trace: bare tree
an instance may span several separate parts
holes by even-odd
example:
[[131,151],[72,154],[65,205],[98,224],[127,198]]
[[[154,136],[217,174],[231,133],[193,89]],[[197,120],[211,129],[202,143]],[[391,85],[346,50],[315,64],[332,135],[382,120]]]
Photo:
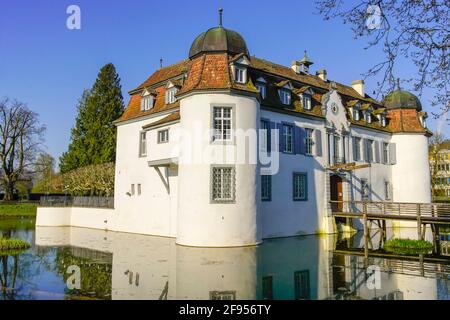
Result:
[[12,200],[16,183],[20,180],[22,175],[33,167],[35,158],[39,151],[42,143],[43,134],[46,127],[39,124],[37,113],[30,110],[25,104],[18,101],[11,101],[7,98],[0,101],[0,160],[1,172],[0,181],[5,193],[4,200]]
[[45,152],[41,152],[36,158],[32,173],[33,177],[33,188],[32,192],[39,193],[48,193],[51,191],[50,184],[51,186],[51,181],[56,174],[55,169],[55,160],[53,156]]
[[385,57],[364,74],[365,78],[380,74],[382,79],[378,84],[379,88],[379,94],[385,94],[395,88],[396,80],[396,63],[403,58],[413,62],[416,70],[416,76],[405,81],[412,84],[413,88],[420,96],[425,88],[432,88],[436,91],[432,104],[441,108],[432,114],[436,117],[450,111],[450,57],[449,53],[450,43],[450,0],[362,0],[354,1],[332,0],[316,0],[316,4],[320,14],[327,20],[333,18],[341,18],[345,24],[350,24],[356,38],[367,37],[369,43],[365,49],[381,45]]
[[430,170],[431,178],[431,183],[432,193],[433,197],[438,195],[437,185],[437,179],[439,168],[438,169],[439,161],[438,154],[443,148],[443,144],[445,141],[445,137],[441,133],[437,132],[430,138],[429,145]]

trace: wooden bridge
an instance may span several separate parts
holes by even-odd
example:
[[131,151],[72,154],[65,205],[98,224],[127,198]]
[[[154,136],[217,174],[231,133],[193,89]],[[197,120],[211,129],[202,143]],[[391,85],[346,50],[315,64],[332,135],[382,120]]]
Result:
[[416,222],[418,234],[418,239],[424,239],[427,225],[430,225],[435,240],[439,234],[439,227],[445,225],[450,226],[450,204],[444,203],[407,203],[385,202],[349,201],[330,201],[333,217],[338,221],[344,218],[347,223],[354,219],[361,219],[364,227],[364,234],[368,236],[370,229],[369,223],[375,222],[386,236],[386,221],[405,221]]

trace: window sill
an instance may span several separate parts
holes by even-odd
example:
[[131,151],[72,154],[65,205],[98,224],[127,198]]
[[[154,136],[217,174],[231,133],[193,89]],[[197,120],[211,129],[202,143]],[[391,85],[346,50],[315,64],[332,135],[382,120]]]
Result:
[[211,200],[211,202],[209,203],[214,204],[234,204],[237,202],[234,199],[232,200]]
[[293,201],[296,202],[306,202],[309,200],[307,199],[295,199],[294,197]]

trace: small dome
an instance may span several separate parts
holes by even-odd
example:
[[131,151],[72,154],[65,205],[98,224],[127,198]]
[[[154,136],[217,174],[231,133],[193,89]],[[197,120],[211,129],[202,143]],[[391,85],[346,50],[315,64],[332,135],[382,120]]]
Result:
[[189,58],[192,58],[200,53],[207,52],[227,52],[233,54],[245,53],[249,56],[248,48],[242,36],[238,33],[234,31],[226,29],[221,26],[212,28],[198,36],[194,41],[190,49]]
[[415,109],[418,111],[422,111],[422,106],[420,101],[417,96],[407,91],[402,90],[399,88],[386,96],[383,100],[384,105],[388,109]]

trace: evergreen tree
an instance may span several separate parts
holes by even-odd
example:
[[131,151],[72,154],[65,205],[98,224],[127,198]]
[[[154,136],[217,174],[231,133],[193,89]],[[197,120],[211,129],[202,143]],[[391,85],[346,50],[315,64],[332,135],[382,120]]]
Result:
[[106,163],[115,161],[116,145],[116,129],[113,123],[123,112],[124,106],[120,83],[120,79],[113,64],[106,64],[100,71],[96,81],[91,90],[86,90],[81,97],[78,107],[78,114],[75,125],[71,133],[71,141],[69,145],[68,151],[63,154],[60,159],[60,171],[64,173],[82,167],[90,165]]

